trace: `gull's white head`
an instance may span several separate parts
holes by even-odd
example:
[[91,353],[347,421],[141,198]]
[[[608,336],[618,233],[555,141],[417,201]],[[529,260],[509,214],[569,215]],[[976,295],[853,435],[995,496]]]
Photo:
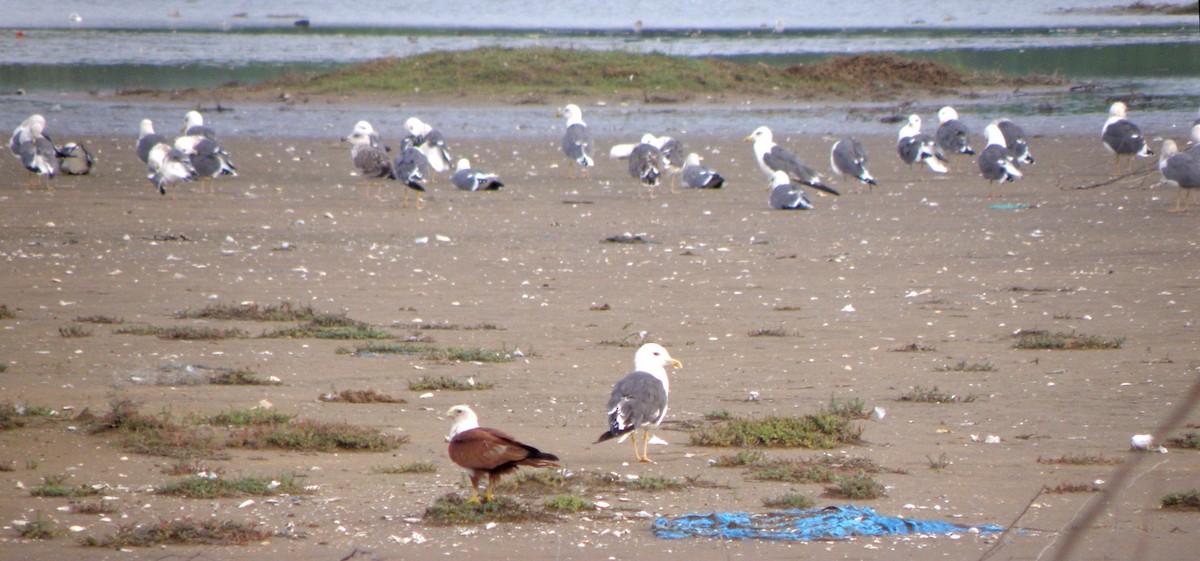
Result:
[[155,133],[152,121],[149,119],[142,119],[139,126],[140,136],[144,136]]
[[1123,102],[1118,101],[1113,103],[1110,107],[1109,113],[1110,117],[1125,118],[1127,115],[1127,105]]
[[665,366],[671,366],[678,368],[682,368],[682,364],[677,360],[671,357],[665,348],[658,344],[654,343],[647,343],[638,349],[635,355],[635,370],[646,372],[653,374],[661,374],[665,377]]
[[580,108],[574,104],[569,104],[559,109],[558,114],[561,117],[565,117],[568,125],[579,123],[582,124],[582,113]]
[[696,166],[700,165],[701,158],[699,154],[693,152],[688,154],[685,160],[685,166]]
[[906,124],[900,129],[899,136],[901,139],[919,134],[922,126],[922,120],[918,114],[911,114],[908,118]]
[[787,172],[778,170],[773,172],[771,179],[771,183],[772,187],[776,187],[780,185],[784,185],[789,184],[791,180]]
[[185,127],[197,126],[201,126],[204,124],[204,120],[202,116],[198,111],[193,110],[185,113]]
[[411,117],[406,120],[404,125],[407,131],[412,135],[421,136],[427,134],[432,128],[431,126],[425,123],[418,118],[414,117]]
[[1179,152],[1178,147],[1175,141],[1170,139],[1167,139],[1162,142],[1160,157],[1160,161],[1165,161]]
[[461,171],[470,168],[470,164],[469,160],[465,158],[462,158],[457,161],[456,166],[456,171]]
[[957,120],[959,117],[957,111],[953,108],[949,106],[945,106],[938,111],[938,117],[940,123],[945,123],[952,120]]
[[654,135],[650,133],[646,133],[640,138],[640,143],[645,144],[649,144],[654,146],[658,146],[658,138]]
[[372,142],[372,137],[377,134],[369,122],[364,120],[356,123],[350,135],[342,138],[343,141],[348,141],[354,144],[368,144]]
[[773,142],[773,133],[767,126],[760,126],[754,130],[751,134],[744,139],[747,142],[769,144]]

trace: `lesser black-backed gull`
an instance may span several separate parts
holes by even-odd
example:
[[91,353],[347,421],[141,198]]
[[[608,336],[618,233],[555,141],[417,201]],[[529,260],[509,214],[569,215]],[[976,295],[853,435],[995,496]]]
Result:
[[830,161],[832,170],[843,177],[849,175],[857,179],[872,188],[878,184],[867,168],[868,160],[867,152],[861,143],[853,137],[847,137],[836,142],[831,149]]
[[681,183],[684,188],[697,189],[721,189],[724,185],[725,179],[713,169],[701,164],[701,157],[695,152],[688,154],[684,162],[681,174]]
[[[229,155],[214,138],[200,134],[179,136],[175,141],[174,147],[189,156],[191,162],[201,181],[201,193],[206,191],[205,185],[217,177],[223,175],[238,176],[237,171]],[[204,132],[193,128],[188,129],[197,132]],[[215,183],[212,187],[215,193]]]
[[192,110],[185,114],[184,124],[181,130],[182,134],[186,136],[200,136],[215,140],[217,135],[214,130],[204,124],[203,116],[198,111]]
[[450,170],[452,159],[446,143],[441,133],[428,124],[415,117],[409,117],[404,125],[409,134],[402,143],[402,148],[415,147],[424,153],[434,171],[440,173]]
[[768,201],[769,208],[773,210],[810,210],[814,207],[803,187],[793,182],[786,172],[776,171],[773,176],[771,189]]
[[670,384],[665,367],[669,365],[681,369],[682,364],[670,356],[666,349],[655,343],[649,343],[640,347],[634,356],[635,370],[617,382],[613,387],[607,406],[607,430],[599,436],[597,443],[617,437],[621,442],[637,429],[643,429],[642,447],[639,452],[637,438],[633,439],[635,458],[640,462],[651,462],[647,451],[652,429],[660,424],[667,414]]
[[1187,211],[1191,190],[1200,188],[1200,158],[1189,152],[1180,152],[1174,140],[1163,140],[1159,164],[1159,169],[1165,181],[1175,184],[1181,188],[1173,212]]
[[1016,162],[1019,164],[1023,163],[1033,165],[1035,161],[1030,152],[1026,135],[1022,127],[1021,127],[1009,119],[1003,118],[993,122],[998,126],[1005,141],[1006,146]]
[[458,189],[467,191],[498,190],[504,186],[496,174],[472,168],[468,159],[462,157],[456,164],[456,171],[451,177],[451,181]]
[[994,195],[993,191],[995,182],[1012,181],[1022,176],[1014,157],[1008,148],[1002,132],[997,124],[991,123],[985,127],[984,133],[987,140],[987,145],[978,157],[978,166],[983,177],[989,181],[988,198],[992,199]]
[[29,183],[30,187],[39,181],[48,191],[52,189],[52,180],[59,170],[58,165],[58,158],[59,152],[49,137],[45,134],[46,120],[41,114],[34,114],[21,123],[14,131],[10,141],[10,150],[21,162],[28,171],[34,174]]
[[[938,147],[944,154],[957,155],[974,155],[975,151],[970,147],[969,130],[959,118],[957,111],[948,105],[938,110],[939,126],[936,132],[936,139]],[[958,161],[956,156],[954,161]]]
[[765,126],[760,126],[745,138],[745,142],[753,142],[753,149],[758,166],[773,184],[775,171],[784,171],[791,179],[800,183],[834,195],[841,195],[838,191],[824,184],[821,180],[821,175],[791,152],[774,142],[772,130]]
[[936,142],[932,136],[921,132],[922,121],[919,115],[913,114],[908,117],[907,123],[900,129],[898,136],[898,152],[903,162],[910,166],[915,163],[923,162],[933,171],[937,173],[944,173],[948,171],[944,164],[945,158],[936,148]]
[[144,163],[148,163],[149,151],[156,145],[161,143],[168,144],[172,143],[164,136],[155,132],[153,124],[150,119],[143,119],[140,123],[138,140],[136,146],[136,153],[138,158]]
[[88,175],[93,168],[95,161],[93,156],[90,152],[82,143],[74,142],[68,142],[59,148],[58,161],[60,171],[68,175]]
[[417,205],[420,209],[421,203],[419,192],[426,191],[423,184],[432,174],[429,163],[423,152],[413,147],[408,147],[401,151],[394,163],[394,178],[408,187],[404,192],[404,201],[402,206],[407,209],[408,190],[418,191],[417,198]]
[[1105,147],[1115,158],[1115,173],[1120,176],[1121,170],[1120,160],[1122,156],[1129,156],[1129,166],[1132,170],[1133,157],[1150,157],[1154,155],[1138,126],[1127,119],[1127,107],[1125,103],[1119,101],[1113,103],[1110,108],[1109,115],[1102,129],[1102,140]]
[[591,134],[586,124],[583,120],[581,110],[576,104],[568,104],[560,109],[558,113],[559,117],[566,117],[566,128],[561,143],[562,152],[574,163],[568,165],[567,176],[570,180],[576,177],[576,167],[581,172],[578,177],[587,178],[594,163],[595,144]]
[[188,155],[164,142],[154,145],[149,151],[147,164],[149,173],[147,177],[155,186],[162,195],[166,195],[166,187],[181,181],[190,181],[195,179],[199,176],[192,165]]
[[493,491],[503,475],[515,470],[520,466],[539,467],[558,467],[559,458],[553,454],[543,452],[532,446],[523,443],[507,433],[498,429],[479,426],[478,417],[468,405],[456,405],[446,413],[453,419],[449,437],[448,454],[453,462],[469,471],[473,492],[468,502],[480,503],[479,480],[484,475],[488,475],[488,483],[483,502],[490,502],[493,498]]

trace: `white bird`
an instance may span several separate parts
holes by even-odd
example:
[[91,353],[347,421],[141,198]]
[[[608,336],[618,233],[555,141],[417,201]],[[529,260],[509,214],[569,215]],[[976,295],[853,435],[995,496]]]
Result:
[[1127,119],[1127,107],[1125,103],[1119,101],[1112,104],[1110,108],[1109,115],[1102,129],[1102,140],[1105,147],[1115,158],[1115,174],[1120,176],[1121,170],[1120,160],[1122,156],[1128,155],[1130,169],[1132,169],[1133,157],[1150,157],[1154,155],[1138,126]]
[[937,173],[947,173],[947,169],[943,164],[945,158],[936,149],[936,142],[932,136],[921,132],[922,121],[919,115],[911,114],[905,125],[899,130],[898,152],[902,160],[909,165],[923,161],[931,170]]
[[993,190],[995,182],[1012,181],[1022,176],[1014,157],[1007,147],[1004,136],[996,122],[985,126],[985,134],[988,143],[978,158],[978,166],[983,177],[989,181],[988,199],[993,198]]
[[409,117],[404,125],[409,134],[402,143],[402,148],[415,147],[424,153],[434,171],[440,173],[450,170],[452,159],[442,134],[430,125],[415,117]]
[[773,210],[812,210],[814,206],[802,186],[794,184],[786,172],[777,170],[772,177],[772,187],[768,201],[769,208]]
[[370,199],[371,186],[376,186],[378,190],[377,199],[382,196],[382,178],[395,179],[393,164],[384,147],[379,144],[379,136],[368,121],[360,121],[355,124],[350,135],[342,138],[342,141],[351,143],[351,158],[360,175],[368,180],[365,196]]
[[641,452],[638,448],[637,437],[633,439],[635,458],[640,462],[652,462],[648,456],[648,446],[651,436],[651,430],[662,422],[667,413],[670,384],[665,367],[682,368],[682,364],[671,356],[663,346],[653,343],[648,343],[641,346],[635,354],[635,370],[614,384],[607,406],[607,430],[599,436],[597,443],[616,438],[622,443],[634,430],[643,429]]
[[760,126],[745,138],[745,142],[752,142],[756,161],[763,172],[774,183],[775,171],[783,171],[792,179],[800,183],[836,196],[841,194],[821,181],[821,175],[802,161],[794,154],[774,142],[772,130],[765,126]]
[[[42,115],[34,114],[21,123],[14,131],[10,141],[10,151],[21,161],[22,165],[38,179],[48,191],[52,189],[52,180],[59,170],[58,165],[59,150],[55,147],[52,141],[44,132],[46,121]],[[30,186],[35,182],[31,181]]]
[[136,146],[136,153],[139,159],[144,163],[148,163],[149,153],[152,148],[156,145],[162,143],[170,144],[170,141],[164,136],[156,133],[151,119],[143,119],[140,123],[138,140]]
[[936,132],[936,139],[939,149],[948,154],[969,155],[974,155],[975,151],[969,146],[969,129],[959,120],[957,111],[948,105],[938,110],[939,126]]
[[719,189],[724,186],[725,180],[721,175],[714,170],[700,163],[702,158],[696,153],[689,153],[684,162],[681,174],[681,183],[684,188],[701,189]]
[[95,162],[93,155],[87,149],[83,144],[75,142],[68,142],[59,149],[58,158],[59,169],[64,173],[70,175],[86,175],[90,173]]
[[[630,153],[628,169],[631,176],[638,180],[640,186],[645,186],[648,190],[651,198],[655,197],[654,188],[659,185],[661,176],[664,170],[665,164],[662,153],[656,145],[656,137],[647,132],[643,137],[641,143],[637,144]],[[640,188],[638,192],[640,198],[641,194]]]
[[575,178],[576,167],[581,169],[580,177],[584,178],[588,177],[590,168],[594,166],[595,143],[586,124],[583,120],[581,110],[576,104],[569,104],[559,109],[558,116],[566,118],[565,131],[561,143],[562,152],[574,163],[569,165],[566,176],[570,179]]
[[191,163],[188,155],[166,143],[159,143],[151,148],[148,155],[148,178],[155,186],[162,195],[166,195],[166,187],[181,181],[190,181],[195,179],[199,176]]
[[451,176],[451,183],[455,185],[458,189],[467,191],[498,190],[505,185],[499,181],[497,174],[486,172],[472,168],[468,159],[464,158],[458,160],[455,173]]
[[830,161],[832,170],[841,176],[850,175],[872,188],[878,184],[867,168],[868,158],[865,148],[859,141],[852,137],[847,137],[835,143],[831,149]]
[[1034,159],[1030,152],[1026,135],[1023,129],[1019,125],[1008,119],[1002,118],[994,122],[999,128],[1005,140],[1006,146],[1013,157],[1018,163],[1026,163],[1031,165],[1035,163]]
[[1159,169],[1165,181],[1172,183],[1181,188],[1175,207],[1171,212],[1181,212],[1187,210],[1191,190],[1200,188],[1200,158],[1189,152],[1179,152],[1175,141],[1167,139],[1163,141],[1159,163]]

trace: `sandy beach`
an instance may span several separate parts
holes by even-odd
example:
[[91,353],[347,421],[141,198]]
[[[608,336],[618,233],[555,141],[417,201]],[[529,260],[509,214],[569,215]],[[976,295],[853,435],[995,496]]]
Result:
[[[202,416],[270,401],[276,410],[308,419],[348,422],[412,440],[392,452],[317,453],[232,449],[229,459],[205,461],[228,476],[293,474],[313,492],[293,498],[180,499],[152,493],[176,460],[125,451],[112,433],[89,434],[79,422],[61,421],[0,432],[0,459],[15,469],[0,472],[0,556],[11,559],[345,559],[359,547],[375,559],[889,559],[976,559],[995,544],[996,536],[885,537],[809,543],[657,539],[650,530],[654,517],[713,511],[764,511],[763,499],[792,491],[809,495],[821,506],[848,501],[822,497],[822,487],[750,480],[743,469],[711,467],[710,460],[738,451],[690,446],[686,426],[720,410],[741,417],[808,414],[836,401],[860,399],[887,415],[861,421],[863,443],[829,451],[764,449],[771,458],[809,457],[821,453],[869,458],[889,470],[877,475],[888,496],[858,503],[888,515],[1005,526],[1024,512],[996,559],[1047,559],[1064,529],[1096,493],[1036,494],[1045,486],[1094,484],[1104,490],[1116,466],[1038,462],[1067,455],[1121,460],[1146,455],[1133,480],[1085,537],[1078,558],[1172,558],[1197,543],[1196,514],[1162,510],[1162,494],[1196,488],[1200,456],[1183,448],[1160,454],[1129,451],[1130,436],[1151,431],[1194,382],[1200,362],[1198,208],[1171,214],[1177,190],[1157,185],[1158,172],[1094,189],[1070,189],[1107,178],[1113,163],[1096,136],[1037,136],[1030,141],[1037,163],[992,201],[973,161],[942,177],[899,162],[891,134],[863,138],[879,188],[835,179],[842,197],[815,197],[813,212],[767,211],[767,184],[742,138],[761,122],[727,135],[681,139],[729,180],[724,190],[640,196],[623,163],[601,158],[588,180],[568,180],[558,142],[496,139],[451,143],[452,152],[500,175],[508,187],[496,193],[456,192],[444,176],[431,185],[422,209],[402,208],[400,186],[385,188],[386,201],[365,200],[344,144],[329,140],[222,138],[242,175],[216,181],[217,193],[200,194],[192,183],[158,197],[133,153],[134,137],[86,139],[100,161],[93,176],[57,178],[53,193],[20,188],[26,174],[13,157],[0,157],[0,299],[17,317],[0,321],[0,401],[53,408],[63,417],[108,411],[113,400],[132,399],[147,413]],[[441,528],[413,521],[442,494],[470,492],[461,472],[446,456],[447,408],[469,403],[483,421],[558,455],[570,471],[694,478],[707,485],[661,493],[597,490],[586,495],[611,507],[546,522]],[[410,357],[337,354],[362,342],[253,337],[275,325],[249,322],[176,319],[174,313],[212,304],[287,302],[345,315],[405,338],[428,335],[436,345],[522,351],[507,363],[449,363]],[[629,371],[639,334],[668,348],[685,367],[672,373],[670,422],[657,432],[670,445],[650,447],[657,464],[634,464],[629,444],[592,444],[604,427],[604,405],[613,382]],[[293,535],[237,547],[88,548],[79,539],[112,534],[119,526],[185,517],[249,521]],[[117,326],[84,324],[88,337],[62,337],[60,329],[93,314],[121,318],[128,324],[241,327],[250,337],[212,341],[181,341],[112,333]],[[150,382],[169,364],[243,368],[283,380],[278,386],[160,385]],[[103,485],[117,512],[104,515],[72,513],[69,499],[30,497],[29,488],[58,473],[72,484]],[[1120,349],[1063,351],[1014,349],[1014,332],[1035,329],[1125,339]],[[778,141],[827,174],[831,138],[777,134]],[[469,377],[496,385],[480,392],[410,392],[409,382],[425,376]],[[408,400],[403,404],[343,404],[318,401],[323,393],[368,388]],[[30,521],[40,512],[65,533],[45,542],[18,538],[13,521]],[[915,388],[936,388],[972,400],[938,404],[898,400]],[[432,461],[435,473],[384,476],[373,466]],[[640,233],[650,244],[610,244],[604,239]],[[958,363],[992,365],[990,372],[953,371]],[[419,330],[421,324],[446,324],[460,329]],[[751,336],[767,328],[783,336]]]

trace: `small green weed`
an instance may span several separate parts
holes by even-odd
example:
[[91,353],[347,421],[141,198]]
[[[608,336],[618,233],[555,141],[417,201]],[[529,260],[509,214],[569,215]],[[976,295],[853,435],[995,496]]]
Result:
[[58,330],[61,337],[66,338],[78,338],[87,337],[92,335],[92,331],[85,326],[80,324],[71,324],[71,325],[60,327]]
[[412,391],[434,391],[441,390],[462,391],[483,390],[492,389],[495,384],[488,382],[479,382],[471,380],[463,380],[456,378],[445,376],[437,377],[423,377],[418,380],[409,382],[409,389]]
[[81,485],[71,486],[65,485],[68,476],[63,475],[54,475],[52,476],[44,476],[42,485],[34,488],[30,489],[30,495],[40,497],[80,497],[93,496],[101,494],[101,490],[88,485]]
[[1017,349],[1036,350],[1082,350],[1105,349],[1120,349],[1126,341],[1123,337],[1114,338],[1085,335],[1075,333],[1051,332],[1040,330],[1022,330],[1015,335],[1016,341],[1013,346]]
[[762,464],[766,461],[766,455],[762,451],[754,450],[744,450],[731,455],[731,454],[722,455],[716,459],[713,465],[716,467],[744,467]]
[[258,425],[235,430],[226,441],[226,445],[230,447],[256,449],[274,448],[297,451],[312,451],[327,452],[336,450],[349,451],[385,451],[392,450],[407,442],[410,437],[385,435],[373,429],[337,422],[332,423],[309,420],[300,420],[281,425]]
[[90,536],[81,541],[81,545],[93,547],[105,547],[117,549],[132,547],[155,547],[167,545],[243,545],[253,542],[260,542],[269,538],[273,533],[266,529],[260,529],[256,523],[248,523],[211,519],[195,520],[185,518],[177,520],[163,520],[153,524],[137,525],[120,525],[114,535],[102,538]]
[[122,318],[104,315],[92,315],[90,316],[82,316],[76,317],[74,321],[81,323],[102,324],[106,324],[110,325],[117,324],[124,324],[124,319]]
[[271,496],[304,494],[305,490],[295,480],[291,474],[283,474],[274,478],[268,477],[246,477],[234,478],[195,476],[188,477],[160,485],[155,488],[155,494],[204,499],[250,496]]
[[897,400],[919,403],[969,403],[977,400],[978,396],[974,394],[969,394],[965,396],[961,396],[941,391],[935,386],[932,388],[925,388],[921,386],[915,386],[912,390],[907,393],[900,396]]
[[452,493],[439,498],[426,510],[423,516],[425,523],[438,526],[479,524],[487,522],[519,522],[552,521],[554,517],[544,512],[533,510],[510,498],[503,496],[494,496],[492,501],[480,504],[469,502],[456,494]]
[[720,447],[835,448],[844,444],[859,442],[863,429],[846,418],[826,411],[800,417],[788,417],[770,416],[758,419],[736,418],[692,431],[690,437],[692,445]]
[[416,474],[433,473],[437,471],[436,467],[433,463],[427,462],[414,462],[396,466],[376,466],[371,468],[371,474],[397,475],[402,474]]
[[968,364],[966,360],[961,360],[957,363],[952,365],[945,365],[934,368],[934,371],[941,372],[992,372],[996,370],[994,364],[989,362],[977,363],[972,363]]
[[595,506],[592,502],[582,497],[571,494],[562,494],[545,498],[542,503],[543,507],[551,511],[575,513],[575,512],[595,510]]
[[763,500],[763,506],[768,508],[786,510],[806,510],[815,507],[815,501],[811,498],[805,495],[796,493],[788,493],[780,496],[767,498]]
[[1176,437],[1169,438],[1166,443],[1175,448],[1186,449],[1196,449],[1200,448],[1200,434],[1193,432],[1188,432],[1183,435]]
[[1095,456],[1084,454],[1074,454],[1070,455],[1064,455],[1057,458],[1044,458],[1040,456],[1037,458],[1037,462],[1042,464],[1082,466],[1083,465],[1114,465],[1119,464],[1123,461],[1118,458],[1114,458],[1099,456]]
[[17,530],[18,534],[21,538],[33,540],[47,540],[55,538],[61,533],[50,520],[44,517],[42,513],[38,512],[33,520],[29,521],[22,525],[17,526]]
[[267,425],[275,425],[287,423],[293,420],[296,416],[264,408],[254,408],[250,409],[233,409],[210,416],[201,420],[206,424],[215,426],[234,427],[241,427]]
[[825,487],[826,496],[857,500],[867,500],[880,498],[886,495],[884,485],[863,471],[854,474],[840,477],[834,485]]
[[372,389],[366,390],[347,390],[337,393],[326,393],[318,396],[318,401],[361,404],[368,403],[383,403],[398,404],[407,403],[407,401],[401,398],[397,398],[384,394]]
[[1200,511],[1200,490],[1194,489],[1185,491],[1168,493],[1161,498],[1161,506],[1166,509],[1193,511]]

